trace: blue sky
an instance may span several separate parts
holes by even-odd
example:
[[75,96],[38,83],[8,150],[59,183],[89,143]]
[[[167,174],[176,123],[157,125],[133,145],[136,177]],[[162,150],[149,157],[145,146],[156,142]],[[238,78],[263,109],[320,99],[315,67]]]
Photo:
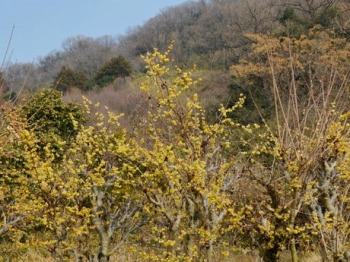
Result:
[[0,61],[3,59],[13,26],[15,27],[8,56],[12,53],[11,62],[36,62],[38,57],[42,57],[54,50],[60,50],[62,42],[69,37],[79,35],[95,37],[106,35],[118,36],[126,33],[128,29],[141,25],[150,18],[158,14],[166,8],[186,2],[186,0],[2,0],[1,6],[0,27]]

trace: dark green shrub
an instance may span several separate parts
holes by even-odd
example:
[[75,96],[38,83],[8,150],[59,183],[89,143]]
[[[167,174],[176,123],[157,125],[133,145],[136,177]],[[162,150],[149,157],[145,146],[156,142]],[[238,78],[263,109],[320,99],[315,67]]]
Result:
[[119,57],[113,58],[102,66],[94,78],[95,82],[98,86],[103,87],[113,82],[116,78],[121,77],[125,77],[130,76],[131,72],[132,74],[132,69],[130,64],[129,63],[124,57],[120,55]]
[[62,92],[51,89],[47,89],[35,94],[21,107],[20,112],[23,118],[27,120],[29,128],[32,129],[40,141],[41,151],[48,143],[53,148],[58,148],[56,153],[60,155],[63,147],[58,145],[63,142],[68,146],[75,137],[78,131],[79,125],[74,125],[74,122],[79,123],[85,123],[86,121],[83,110],[80,105],[73,103],[65,103],[62,99]]
[[73,70],[68,67],[63,66],[59,73],[57,75],[54,81],[54,88],[60,91],[65,92],[69,91],[72,87],[76,87],[82,90],[85,90],[88,82],[88,80],[86,76],[83,72]]

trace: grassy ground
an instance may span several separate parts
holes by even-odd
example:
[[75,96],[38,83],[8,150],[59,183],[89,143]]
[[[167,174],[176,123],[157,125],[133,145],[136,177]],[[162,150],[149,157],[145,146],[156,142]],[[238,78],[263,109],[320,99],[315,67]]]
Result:
[[[214,262],[262,262],[261,258],[256,254],[252,253],[246,254],[237,252],[237,253],[232,254],[228,257],[224,258],[220,256],[216,256],[217,260]],[[45,257],[41,254],[34,251],[30,251],[23,256],[17,261],[30,262],[54,262],[55,260],[49,257]],[[143,260],[133,252],[125,252],[113,257],[110,261],[113,262],[143,262]],[[304,262],[321,262],[320,258],[317,254],[313,253],[308,253],[304,254],[299,254],[299,261]],[[280,262],[291,262],[290,253],[287,251],[280,253]]]
[[[263,262],[261,258],[256,254],[255,254],[234,253],[236,254],[231,254],[229,257],[225,258],[216,255],[217,259],[215,262]],[[299,261],[302,262],[320,262],[322,261],[320,257],[316,254],[314,253],[307,253],[309,254],[304,254],[299,256]],[[114,258],[110,261],[117,262],[143,262],[143,260],[140,260],[134,257],[132,257],[132,254],[126,254]],[[284,252],[280,254],[280,262],[290,262],[293,260],[291,260],[289,252]]]

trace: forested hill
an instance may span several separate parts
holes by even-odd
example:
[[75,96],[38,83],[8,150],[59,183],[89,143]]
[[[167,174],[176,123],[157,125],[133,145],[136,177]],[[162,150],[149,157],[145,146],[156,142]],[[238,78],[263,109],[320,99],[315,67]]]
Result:
[[121,55],[129,61],[135,71],[142,71],[143,65],[140,56],[148,51],[152,51],[154,47],[164,50],[171,42],[175,41],[173,56],[180,66],[190,66],[194,63],[201,68],[210,69],[225,69],[234,64],[248,52],[250,40],[244,36],[248,33],[267,33],[282,36],[297,36],[304,33],[316,24],[320,24],[325,27],[334,29],[336,33],[349,39],[349,3],[345,0],[285,0],[281,1],[265,0],[202,0],[200,1],[189,1],[183,4],[165,9],[156,16],[121,37],[105,36],[94,38],[83,36],[77,36],[64,40],[61,51],[55,51],[41,58],[34,64],[10,64],[7,68],[3,68],[3,74],[9,91],[16,92],[25,85],[27,89],[34,90],[51,84],[63,66],[84,74],[86,78],[92,78],[102,66],[112,58]]

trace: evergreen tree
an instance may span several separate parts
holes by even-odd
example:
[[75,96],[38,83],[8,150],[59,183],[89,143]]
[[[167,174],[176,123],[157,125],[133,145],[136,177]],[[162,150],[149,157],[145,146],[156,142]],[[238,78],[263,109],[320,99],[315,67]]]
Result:
[[76,87],[80,89],[85,89],[88,80],[84,73],[79,71],[75,71],[68,67],[64,66],[63,66],[59,73],[57,75],[54,82],[54,87],[58,90],[64,92],[65,92],[69,91],[71,87]]
[[113,82],[116,78],[120,77],[124,77],[128,76],[132,73],[132,69],[130,64],[123,56],[119,55],[118,57],[112,59],[103,65],[97,73],[94,79],[96,84],[101,87],[108,85],[108,84]]
[[40,92],[35,94],[23,105],[19,111],[20,116],[24,118],[36,136],[40,141],[39,148],[43,153],[45,146],[50,145],[53,150],[58,149],[56,153],[59,157],[62,153],[62,149],[60,149],[62,143],[68,145],[73,141],[78,131],[75,125],[85,123],[86,119],[80,105],[75,103],[65,103],[62,99],[62,93],[58,91],[49,89],[45,89]]

